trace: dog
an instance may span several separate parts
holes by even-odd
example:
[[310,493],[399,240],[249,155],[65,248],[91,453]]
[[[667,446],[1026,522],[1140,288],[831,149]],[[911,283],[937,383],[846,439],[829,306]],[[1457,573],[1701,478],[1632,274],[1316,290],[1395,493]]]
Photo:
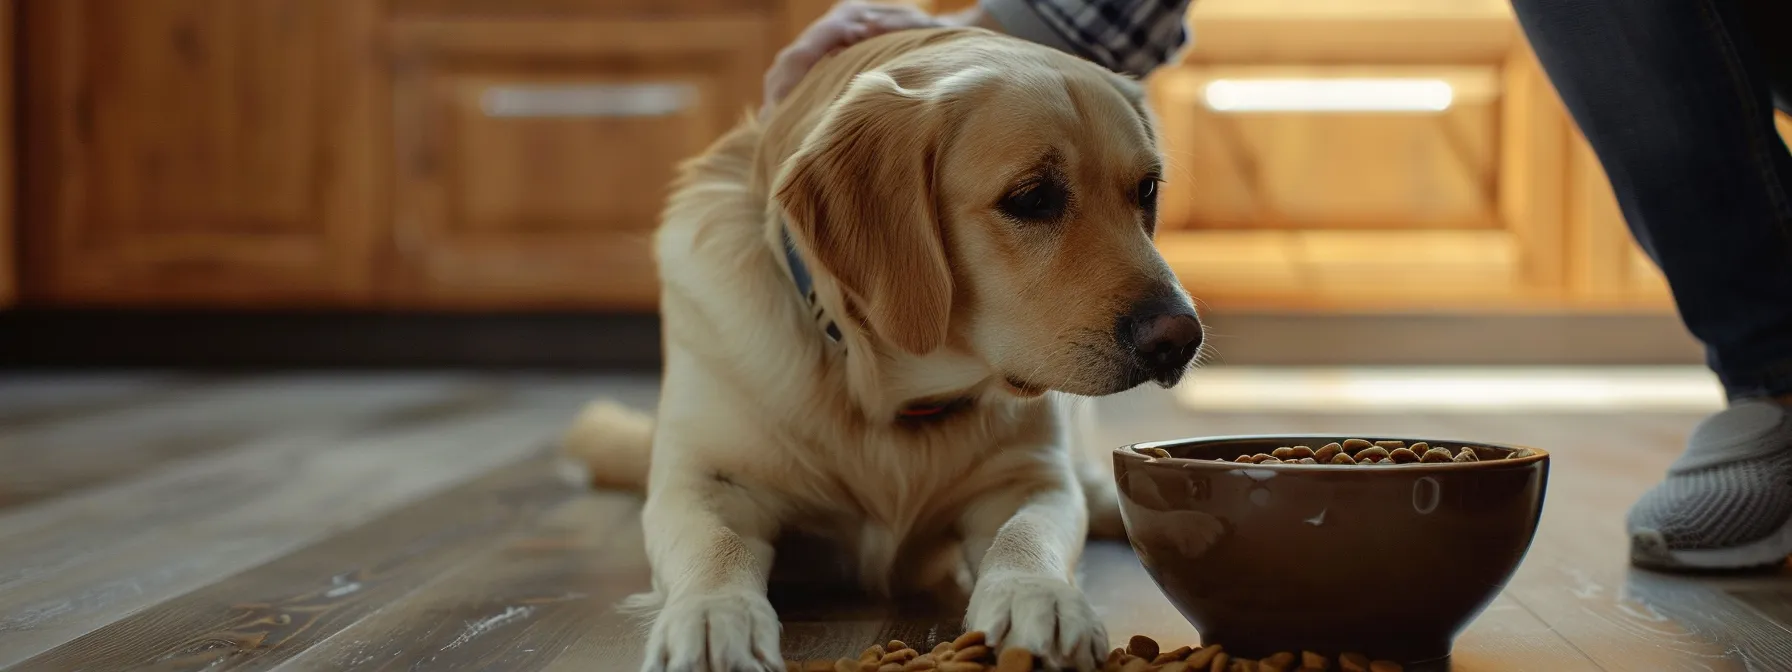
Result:
[[906,30],[867,40],[823,60],[766,119],[748,118],[682,167],[653,242],[662,282],[664,381],[656,419],[599,401],[578,418],[564,440],[597,486],[646,489],[642,518],[654,585],[627,605],[653,617],[642,670],[782,670],[779,619],[766,595],[777,541],[797,534],[829,540],[851,561],[847,571],[868,590],[885,595],[958,591],[967,599],[965,627],[986,632],[995,648],[1025,647],[1054,667],[1096,669],[1109,640],[1073,573],[1087,536],[1122,534],[1112,480],[1077,452],[1080,398],[1118,393],[1151,381],[1173,387],[1195,360],[1204,332],[1190,298],[1152,244],[1163,161],[1140,84],[1066,53],[974,27]]

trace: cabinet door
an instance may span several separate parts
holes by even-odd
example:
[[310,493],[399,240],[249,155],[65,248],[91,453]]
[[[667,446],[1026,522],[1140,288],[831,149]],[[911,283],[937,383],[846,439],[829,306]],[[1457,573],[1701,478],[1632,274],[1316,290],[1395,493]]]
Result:
[[657,304],[657,280],[649,243],[677,163],[697,154],[744,115],[755,98],[766,62],[765,35],[773,23],[750,15],[744,18],[628,21],[404,21],[394,34],[399,61],[397,104],[396,301],[405,306],[494,309],[549,308],[643,309]]
[[379,110],[378,3],[361,0],[24,0],[23,28],[26,84],[28,299],[64,304],[296,306],[353,304],[369,296],[369,244],[378,221]]
[[1500,227],[1496,194],[1501,86],[1499,69],[1492,66],[1190,66],[1160,78],[1157,88],[1162,103],[1174,107],[1164,137],[1181,149],[1167,178],[1184,187],[1165,194],[1164,217],[1182,228],[1208,230],[1474,230]]
[[1563,302],[1565,153],[1570,125],[1502,0],[1362,0],[1344,4],[1323,0],[1215,0],[1196,4],[1192,18],[1197,39],[1185,62],[1156,73],[1150,82],[1168,160],[1159,248],[1193,293],[1215,306],[1236,309],[1353,311],[1524,308]]

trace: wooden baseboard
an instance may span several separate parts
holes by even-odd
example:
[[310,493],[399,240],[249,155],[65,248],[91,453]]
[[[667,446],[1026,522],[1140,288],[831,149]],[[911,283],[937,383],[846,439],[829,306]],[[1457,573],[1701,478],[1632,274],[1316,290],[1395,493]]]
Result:
[[1245,365],[1338,366],[1361,365],[1638,365],[1703,363],[1703,350],[1673,315],[1456,315],[1448,314],[1342,315],[1238,314],[1218,313],[1207,318],[1216,363]]
[[0,368],[91,368],[100,367],[230,369],[347,368],[586,368],[657,371],[662,356],[656,315],[533,314],[519,315],[295,313],[226,313],[147,311],[20,311],[0,314]]
[[[660,367],[661,351],[658,318],[650,314],[577,314],[471,315],[462,314],[228,313],[146,311],[0,311],[0,368],[185,368],[208,369],[322,368],[547,368],[655,371]],[[1329,316],[1254,314],[1208,315],[1216,363],[1244,365],[1630,365],[1699,363],[1702,352],[1675,318],[1664,316],[1479,316],[1443,315]]]

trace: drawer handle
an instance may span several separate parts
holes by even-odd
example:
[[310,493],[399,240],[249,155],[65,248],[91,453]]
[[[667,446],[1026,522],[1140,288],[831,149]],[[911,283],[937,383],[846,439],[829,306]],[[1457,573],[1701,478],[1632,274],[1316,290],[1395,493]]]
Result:
[[652,117],[669,116],[691,109],[697,98],[696,87],[688,84],[657,83],[653,84],[612,84],[533,86],[497,86],[486,90],[481,97],[481,106],[487,116],[498,118],[539,118]]
[[1439,112],[1449,109],[1453,101],[1454,91],[1449,82],[1439,79],[1395,78],[1386,79],[1350,78],[1318,79],[1291,79],[1220,79],[1208,83],[1204,90],[1204,101],[1212,111],[1224,113],[1278,112]]

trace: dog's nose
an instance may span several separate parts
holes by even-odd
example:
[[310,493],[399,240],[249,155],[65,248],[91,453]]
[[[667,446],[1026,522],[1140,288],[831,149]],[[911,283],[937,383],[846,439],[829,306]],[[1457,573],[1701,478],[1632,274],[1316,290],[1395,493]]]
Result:
[[1167,385],[1173,385],[1196,355],[1203,340],[1203,329],[1193,310],[1185,302],[1165,300],[1144,301],[1132,311],[1124,321],[1127,327],[1124,337],[1129,337],[1139,365],[1150,373],[1152,378]]
[[1178,314],[1162,314],[1146,317],[1135,324],[1134,331],[1136,352],[1146,365],[1158,370],[1181,369],[1190,363],[1202,343],[1203,329],[1194,314],[1182,313]]

